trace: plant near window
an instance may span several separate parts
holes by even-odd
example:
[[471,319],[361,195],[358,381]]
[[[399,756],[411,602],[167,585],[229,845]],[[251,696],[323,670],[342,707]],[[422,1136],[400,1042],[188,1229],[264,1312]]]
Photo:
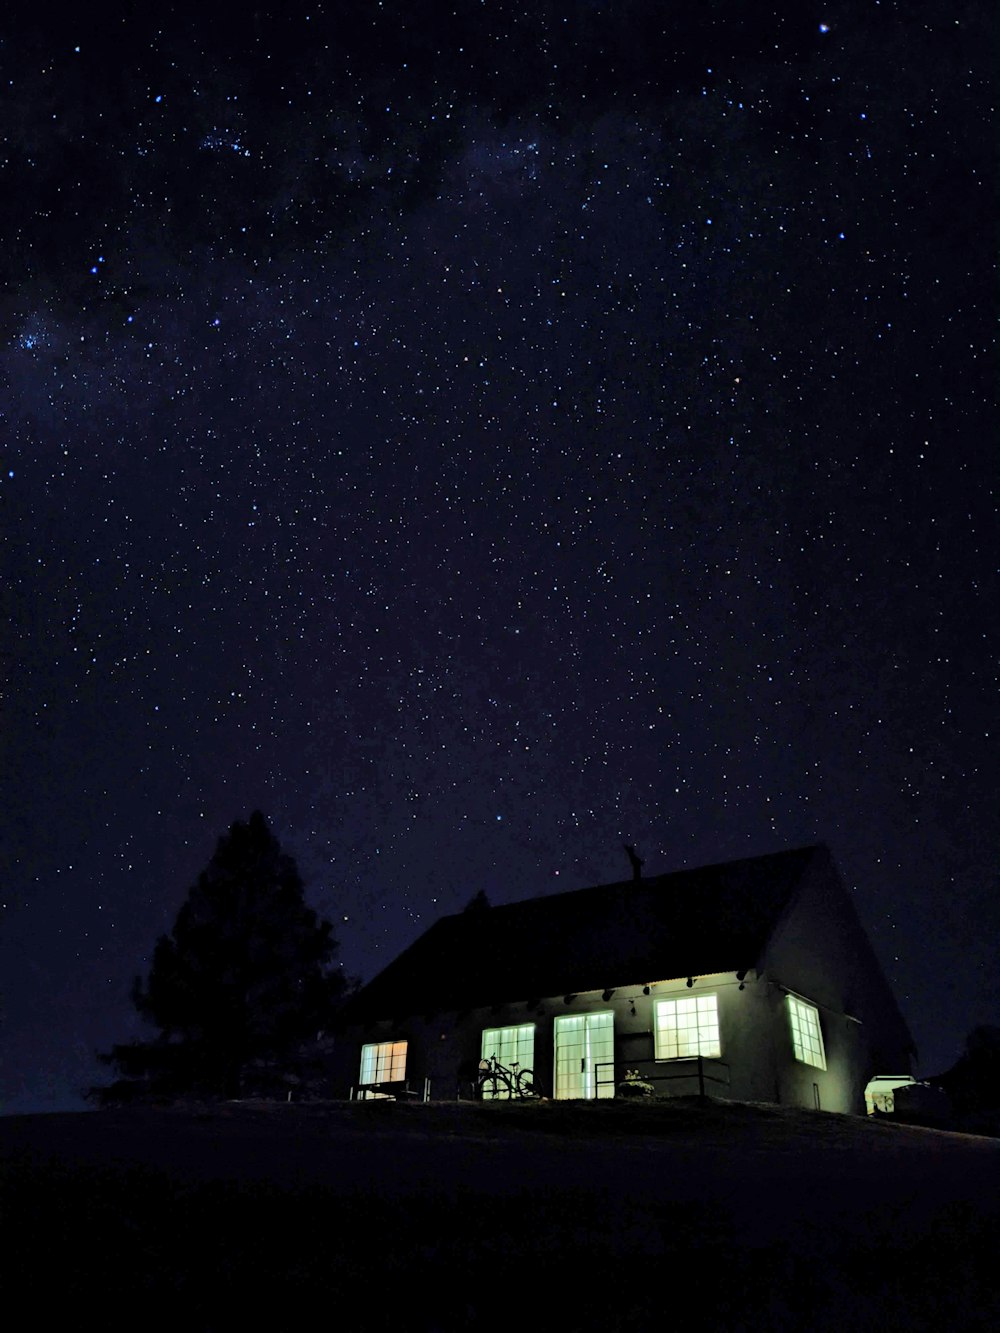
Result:
[[639,1070],[629,1069],[625,1071],[624,1078],[617,1084],[617,1096],[636,1098],[643,1097],[652,1097],[654,1093],[653,1085],[642,1078]]

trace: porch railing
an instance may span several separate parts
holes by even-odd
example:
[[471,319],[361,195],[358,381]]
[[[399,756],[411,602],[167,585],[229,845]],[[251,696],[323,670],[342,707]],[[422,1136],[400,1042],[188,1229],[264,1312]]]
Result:
[[426,1076],[422,1081],[422,1087],[411,1087],[409,1080],[394,1081],[353,1086],[350,1090],[349,1099],[353,1101],[372,1100],[404,1100],[411,1098],[426,1102],[430,1100],[431,1079]]

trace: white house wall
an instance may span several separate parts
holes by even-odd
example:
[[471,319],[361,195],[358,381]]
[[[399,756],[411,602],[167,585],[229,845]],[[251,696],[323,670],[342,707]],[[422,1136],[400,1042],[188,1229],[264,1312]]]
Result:
[[339,1076],[345,1087],[356,1084],[362,1043],[375,1041],[408,1040],[407,1077],[414,1089],[422,1088],[424,1077],[429,1078],[431,1097],[445,1099],[472,1096],[484,1029],[535,1023],[534,1071],[536,1087],[546,1097],[554,1094],[554,1020],[558,1017],[610,1011],[614,1012],[615,1082],[621,1082],[627,1069],[652,1082],[659,1096],[693,1095],[699,1091],[697,1059],[659,1060],[654,1059],[654,1006],[658,1000],[717,995],[721,1049],[718,1059],[703,1059],[704,1089],[709,1095],[810,1107],[816,1105],[816,1084],[822,1109],[857,1110],[850,1090],[855,1080],[849,1071],[858,1063],[850,1030],[838,1035],[825,1019],[822,1027],[827,1048],[827,1070],[819,1070],[794,1059],[783,991],[749,973],[742,988],[735,973],[695,978],[689,989],[685,979],[655,980],[613,989],[609,995],[597,991],[473,1009],[464,1012],[417,1015],[372,1024],[346,1035],[338,1044],[341,1056]]
[[773,1004],[777,1009],[790,989],[819,1007],[827,1057],[827,1074],[795,1061],[782,1073],[781,1100],[808,1106],[816,1083],[822,1108],[862,1114],[866,1082],[884,1067],[910,1071],[912,1063],[909,1035],[851,901],[831,862],[809,871],[790,909],[771,936],[762,964],[763,974],[773,990]]

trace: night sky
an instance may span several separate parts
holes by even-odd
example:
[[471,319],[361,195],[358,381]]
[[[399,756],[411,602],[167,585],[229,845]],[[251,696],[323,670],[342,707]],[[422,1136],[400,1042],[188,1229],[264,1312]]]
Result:
[[247,8],[234,24],[206,6],[86,6],[74,26],[18,2],[0,43],[0,354],[4,1087],[6,1111],[82,1107],[77,1090],[105,1078],[92,1053],[144,1033],[128,992],[227,826],[260,807],[307,879],[310,902],[334,922],[346,973],[367,980],[436,919],[484,890],[495,903],[629,877],[623,841],[636,846],[650,874],[825,840],[830,846],[916,1038],[925,1075],[951,1065],[974,1024],[998,1021],[997,558],[996,10],[987,0],[778,6],[661,0],[422,4],[393,0]]

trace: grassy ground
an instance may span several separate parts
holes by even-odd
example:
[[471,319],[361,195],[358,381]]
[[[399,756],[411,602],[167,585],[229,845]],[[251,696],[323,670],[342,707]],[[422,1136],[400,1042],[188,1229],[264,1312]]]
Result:
[[991,1328],[999,1327],[1000,1142],[826,1114],[709,1102],[615,1103],[269,1105],[253,1104],[0,1119],[6,1294],[22,1289],[34,1320],[77,1318],[103,1326],[298,1329],[317,1321],[357,1330],[392,1328],[423,1330],[556,1326],[561,1330],[656,1328],[689,1307],[701,1328],[735,1330]]

